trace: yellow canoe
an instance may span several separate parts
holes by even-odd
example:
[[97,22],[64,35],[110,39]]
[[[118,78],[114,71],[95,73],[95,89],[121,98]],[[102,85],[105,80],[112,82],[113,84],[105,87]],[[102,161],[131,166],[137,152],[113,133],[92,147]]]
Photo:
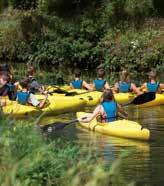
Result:
[[[98,119],[95,119],[88,123],[86,123],[80,122],[79,124],[80,126],[89,130],[98,132],[99,133],[105,134],[110,136],[114,136],[124,138],[134,139],[141,140],[149,140],[150,136],[150,132],[149,130],[144,128],[145,129],[141,130],[141,125],[136,122],[128,120],[119,120],[108,123],[101,123],[96,120]],[[77,118],[79,118],[84,117],[88,115],[88,113],[82,112],[77,112]]]
[[[20,104],[16,101],[11,101],[7,100],[6,104],[7,105],[3,107],[3,110],[4,114],[9,115],[10,113],[13,117],[20,118],[27,116],[25,117],[30,117],[34,115],[41,114],[39,113],[45,112],[46,115],[56,115],[65,113],[70,112],[74,112],[78,110],[80,111],[81,110],[85,107],[86,103],[86,101],[82,99],[69,97],[59,97],[49,96],[48,98],[48,102],[43,109],[39,109],[33,106],[27,105],[22,105]],[[37,96],[40,98],[43,96]]]

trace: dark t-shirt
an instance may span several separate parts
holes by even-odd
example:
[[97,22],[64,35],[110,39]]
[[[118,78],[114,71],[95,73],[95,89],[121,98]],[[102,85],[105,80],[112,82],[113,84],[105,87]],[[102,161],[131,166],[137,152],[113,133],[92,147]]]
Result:
[[9,96],[7,97],[11,100],[15,100],[16,98],[16,90],[14,85],[7,84],[9,85],[4,85],[4,86],[0,88],[0,96]]
[[5,85],[1,87],[0,90],[0,96],[8,96],[9,94],[9,87],[6,85]]

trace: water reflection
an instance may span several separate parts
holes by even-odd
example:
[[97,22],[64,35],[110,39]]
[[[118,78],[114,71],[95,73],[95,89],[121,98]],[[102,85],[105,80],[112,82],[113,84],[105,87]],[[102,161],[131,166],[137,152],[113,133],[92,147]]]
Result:
[[[120,152],[124,151],[125,153],[130,151],[131,152],[128,156],[124,158],[121,168],[121,173],[124,178],[129,182],[135,180],[138,185],[164,185],[164,178],[163,174],[164,166],[164,105],[160,107],[155,107],[135,109],[131,107],[126,108],[129,114],[129,118],[136,121],[145,126],[149,128],[151,132],[151,138],[155,141],[146,142],[142,142],[119,138],[107,136],[99,134],[86,130],[74,125],[67,127],[60,135],[60,137],[72,143],[83,145],[83,148],[91,149],[95,153],[99,156],[101,161],[109,165],[119,156]],[[58,118],[54,118],[62,121],[69,120],[75,118],[75,114],[68,114],[66,115],[58,116]]]

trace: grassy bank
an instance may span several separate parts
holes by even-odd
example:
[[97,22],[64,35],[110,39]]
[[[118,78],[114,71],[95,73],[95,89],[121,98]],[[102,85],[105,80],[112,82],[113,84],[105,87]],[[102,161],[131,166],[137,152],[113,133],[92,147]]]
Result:
[[28,186],[37,186],[41,185],[54,186],[65,186],[69,185],[76,186],[80,185],[90,186],[95,185],[93,186],[126,185],[128,184],[126,182],[120,174],[119,169],[124,154],[121,154],[120,158],[115,161],[111,167],[103,167],[102,161],[100,164],[99,157],[91,152],[83,150],[84,148],[76,145],[70,144],[63,139],[57,138],[54,141],[48,140],[46,136],[41,133],[37,126],[31,125],[27,122],[20,122],[16,125],[15,121],[8,118],[1,116],[0,121],[0,136],[1,134],[0,143],[1,148],[0,157],[0,185],[5,186],[17,186],[21,185]]

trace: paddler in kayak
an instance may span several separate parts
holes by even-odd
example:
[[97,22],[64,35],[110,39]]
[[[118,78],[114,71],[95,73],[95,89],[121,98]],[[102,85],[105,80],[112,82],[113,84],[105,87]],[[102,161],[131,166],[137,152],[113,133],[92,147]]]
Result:
[[163,88],[164,88],[164,84],[161,83],[157,81],[157,72],[155,70],[151,70],[148,74],[148,82],[144,83],[141,87],[140,89],[141,91],[145,91],[146,89],[146,92],[150,92],[161,93]]
[[70,84],[70,86],[74,89],[81,89],[92,90],[91,86],[85,81],[80,78],[81,77],[81,73],[80,69],[75,69],[74,72],[74,79]]
[[140,90],[137,88],[135,84],[130,81],[130,79],[128,71],[124,70],[120,73],[120,81],[116,83],[115,84],[113,90],[114,92],[119,93],[123,93],[134,92],[138,94],[141,94]]
[[29,88],[30,92],[32,92],[34,94],[38,92],[43,92],[45,90],[44,86],[39,83],[38,82],[36,79],[35,74],[36,76],[36,71],[34,67],[30,66],[29,68],[28,66],[27,73],[27,78],[29,82]]
[[26,79],[24,79],[19,82],[19,83],[22,88],[22,90],[17,92],[17,97],[16,99],[18,103],[24,105],[28,105],[28,104],[36,107],[41,108],[39,109],[43,108],[46,102],[48,96],[46,91],[43,93],[45,94],[43,99],[42,101],[38,101],[38,100],[34,94],[29,91],[28,87],[28,83]]
[[102,96],[101,100],[101,104],[96,107],[92,114],[87,117],[86,119],[82,119],[81,121],[86,123],[89,122],[95,118],[95,117],[100,116],[101,120],[102,123],[111,122],[117,120],[117,117],[120,116],[124,118],[127,118],[128,114],[123,110],[122,109],[120,105],[118,105],[114,99],[113,91],[110,89],[106,90],[105,90]]
[[6,97],[7,95],[10,100],[15,100],[16,98],[16,88],[10,77],[8,73],[4,73],[0,75],[0,96],[2,97]]
[[93,89],[99,91],[103,91],[109,89],[110,89],[110,87],[107,81],[104,79],[105,75],[105,70],[102,68],[98,68],[97,73],[97,79],[94,80],[93,85]]

